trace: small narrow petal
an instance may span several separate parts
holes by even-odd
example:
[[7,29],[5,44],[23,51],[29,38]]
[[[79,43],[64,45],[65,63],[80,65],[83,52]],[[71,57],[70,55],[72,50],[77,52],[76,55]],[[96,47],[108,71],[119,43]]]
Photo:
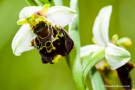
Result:
[[94,52],[100,49],[101,48],[103,48],[101,46],[97,45],[87,45],[82,47],[81,48],[81,55],[80,53],[81,58],[88,55],[92,52]]
[[21,11],[19,15],[19,19],[21,20],[25,19],[29,17],[33,14],[38,12],[43,8],[40,6],[27,6],[29,7],[24,7]]
[[76,16],[76,12],[73,10],[67,7],[63,6],[53,6],[55,7],[50,7],[47,13],[47,17],[48,21],[54,25],[57,24],[62,25],[60,26],[64,27],[70,23]]
[[50,4],[45,4],[41,10],[40,12],[39,10],[39,14],[43,16],[46,16],[46,14],[50,6]]
[[93,34],[96,41],[99,45],[101,45],[105,46],[109,41],[108,31],[109,27],[109,23],[112,10],[112,6],[110,5],[108,6],[107,6],[101,9],[98,15],[95,20],[93,28]]
[[127,37],[122,37],[124,38],[120,38],[117,42],[117,44],[124,46],[131,46],[132,44],[132,40],[131,39]]
[[113,70],[118,68],[124,65],[129,61],[131,57],[130,53],[126,50],[120,47],[113,45],[115,44],[109,43],[108,44],[108,45],[105,51],[105,57],[110,66],[111,69]]
[[28,19],[25,19],[17,21],[18,26],[19,25],[27,24],[30,23],[26,20]]
[[13,53],[17,56],[21,55],[22,52],[28,51],[34,48],[32,47],[30,47],[29,44],[30,42],[35,36],[30,30],[29,24],[25,24],[23,25],[22,25],[20,29],[18,31],[13,39],[12,43],[12,47]]
[[119,38],[117,34],[115,34],[112,36],[111,43],[116,44],[117,44],[118,38]]

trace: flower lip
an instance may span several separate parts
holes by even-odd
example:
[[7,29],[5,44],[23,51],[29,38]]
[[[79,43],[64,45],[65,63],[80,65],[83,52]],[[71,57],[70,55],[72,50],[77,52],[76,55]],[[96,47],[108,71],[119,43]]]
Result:
[[42,21],[40,21],[37,25],[32,28],[33,29],[33,33],[34,33],[38,36],[43,39],[47,37],[48,37],[50,30],[48,26],[50,26],[48,24]]

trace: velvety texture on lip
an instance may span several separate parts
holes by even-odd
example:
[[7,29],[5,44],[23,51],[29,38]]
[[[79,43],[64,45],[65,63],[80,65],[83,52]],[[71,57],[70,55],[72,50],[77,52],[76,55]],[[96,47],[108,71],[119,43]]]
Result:
[[38,36],[31,41],[31,45],[35,47],[38,51],[41,56],[43,64],[44,63],[48,63],[53,64],[52,60],[53,60],[58,56],[56,55],[66,56],[72,49],[74,45],[73,41],[72,40],[64,29],[65,28],[63,28],[59,25],[52,26],[51,24],[49,25],[46,24],[46,22],[40,22],[40,23],[36,25],[38,26],[34,26],[36,27],[32,29],[34,29],[34,33]]

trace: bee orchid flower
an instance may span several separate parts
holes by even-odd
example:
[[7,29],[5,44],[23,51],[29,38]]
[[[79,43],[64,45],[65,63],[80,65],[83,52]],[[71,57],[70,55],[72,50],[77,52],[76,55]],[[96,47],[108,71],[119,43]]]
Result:
[[21,55],[23,52],[31,50],[35,48],[36,48],[41,56],[43,64],[44,63],[52,63],[50,64],[57,62],[56,59],[54,62],[54,59],[59,57],[60,56],[64,56],[68,54],[71,50],[73,47],[73,42],[69,35],[68,34],[64,29],[63,27],[64,27],[70,23],[76,16],[76,12],[73,10],[67,7],[63,6],[56,6],[50,7],[50,5],[49,4],[45,4],[43,7],[39,6],[32,6],[24,7],[21,11],[19,15],[19,19],[17,22],[18,25],[22,25],[14,37],[12,43],[12,47],[13,53],[17,56]]
[[118,36],[116,35],[113,36],[112,40],[113,41],[109,40],[109,36],[108,34],[109,30],[109,26],[110,18],[112,10],[112,6],[110,5],[108,6],[107,6],[101,9],[95,20],[93,28],[93,37],[94,35],[93,42],[96,44],[92,45],[88,45],[81,48],[81,57],[87,56],[90,52],[95,52],[101,48],[105,48],[105,56],[104,56],[106,60],[110,66],[111,69],[113,70],[118,68],[124,65],[130,60],[131,56],[129,52],[122,47],[121,47],[118,45],[121,40],[122,42],[120,43],[124,43],[126,44],[127,42],[127,45],[131,44],[131,40],[128,38],[125,39],[125,38],[118,40]]

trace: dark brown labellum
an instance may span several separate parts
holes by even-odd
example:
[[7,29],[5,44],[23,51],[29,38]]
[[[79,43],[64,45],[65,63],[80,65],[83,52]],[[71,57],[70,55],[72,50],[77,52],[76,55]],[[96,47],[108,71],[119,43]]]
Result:
[[50,23],[48,26],[46,22],[39,22],[39,24],[37,24],[37,25],[33,27],[33,32],[38,36],[31,41],[31,45],[35,47],[38,51],[41,56],[43,64],[44,63],[49,63],[53,64],[52,60],[54,60],[58,55],[65,56],[71,51],[74,45],[73,41],[72,40],[66,31],[62,27],[58,25],[52,26]]
[[121,67],[117,69],[117,72],[121,82],[124,87],[125,85],[124,90],[131,90],[132,86],[132,81],[130,75],[130,71],[135,68],[134,64],[130,62],[127,63]]

